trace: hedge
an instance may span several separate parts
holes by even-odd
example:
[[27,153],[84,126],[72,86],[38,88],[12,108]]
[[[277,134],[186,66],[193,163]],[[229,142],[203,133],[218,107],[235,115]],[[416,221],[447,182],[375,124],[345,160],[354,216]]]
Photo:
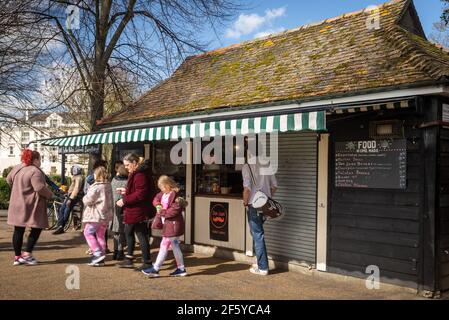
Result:
[[2,178],[0,178],[0,209],[7,209],[9,205],[10,193],[11,191],[6,179]]
[[5,178],[7,177],[10,172],[11,172],[14,167],[12,166],[9,167],[4,169],[2,173],[2,177]]

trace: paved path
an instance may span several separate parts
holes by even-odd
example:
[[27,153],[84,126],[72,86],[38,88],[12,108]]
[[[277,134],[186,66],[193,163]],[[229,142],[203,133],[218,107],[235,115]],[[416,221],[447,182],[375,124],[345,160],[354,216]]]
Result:
[[[44,231],[35,251],[35,256],[42,262],[38,266],[12,266],[12,252],[11,243],[12,229],[6,225],[5,217],[0,217],[0,299],[221,299],[371,299],[418,299],[416,295],[402,289],[391,288],[376,290],[368,290],[360,285],[348,282],[324,279],[293,272],[275,271],[268,277],[255,276],[248,272],[248,265],[236,262],[190,253],[185,254],[185,263],[190,276],[183,278],[171,278],[166,276],[174,269],[174,262],[171,253],[161,272],[162,278],[148,279],[142,274],[133,270],[119,269],[109,256],[104,268],[87,267],[88,257],[84,254],[87,248],[83,235],[79,232],[74,231],[55,237],[48,231]],[[67,290],[66,285],[67,274],[65,269],[72,264],[80,268],[80,290]],[[157,249],[152,249],[153,259],[157,253]]]

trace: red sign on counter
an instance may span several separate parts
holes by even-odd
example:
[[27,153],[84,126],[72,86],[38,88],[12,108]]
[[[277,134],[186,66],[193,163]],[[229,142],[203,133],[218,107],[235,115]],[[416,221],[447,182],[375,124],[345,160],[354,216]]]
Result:
[[210,227],[210,239],[212,240],[225,241],[229,241],[229,232],[228,228],[229,222],[228,224],[229,218],[229,204],[221,202],[210,202],[210,213],[209,217]]

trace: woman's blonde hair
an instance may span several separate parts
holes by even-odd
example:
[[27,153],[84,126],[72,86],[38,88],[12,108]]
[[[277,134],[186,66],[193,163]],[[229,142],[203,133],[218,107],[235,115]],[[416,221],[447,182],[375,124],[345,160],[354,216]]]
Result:
[[100,166],[94,170],[94,176],[95,182],[107,182],[108,180],[108,173],[106,168],[102,166]]
[[175,181],[171,178],[166,175],[163,175],[159,177],[158,182],[158,186],[160,190],[161,188],[161,186],[166,186],[171,190],[177,192],[179,192],[179,187]]

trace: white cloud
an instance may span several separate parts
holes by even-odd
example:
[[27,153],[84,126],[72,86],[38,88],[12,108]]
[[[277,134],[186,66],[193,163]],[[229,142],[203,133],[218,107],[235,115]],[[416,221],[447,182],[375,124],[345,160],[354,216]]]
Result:
[[49,52],[59,52],[63,51],[66,47],[63,43],[55,41],[51,41],[47,43],[46,47]]
[[256,32],[266,25],[271,25],[271,22],[275,19],[283,16],[286,14],[286,10],[285,6],[280,8],[272,9],[266,11],[264,17],[257,14],[240,14],[238,18],[234,23],[232,27],[226,30],[225,37],[228,38],[239,39],[241,36],[250,34]]
[[265,37],[272,34],[279,33],[285,31],[285,28],[279,28],[275,29],[269,29],[255,34],[254,38],[260,38]]
[[62,38],[58,39],[52,39],[46,43],[46,48],[48,52],[53,53],[59,53],[62,51],[66,49],[66,47],[64,43]]
[[226,31],[226,38],[239,38],[243,35],[251,34],[253,32],[259,29],[265,22],[265,18],[256,14],[252,14],[248,15],[242,13],[234,24],[232,28],[228,28]]
[[284,16],[286,12],[286,7],[282,7],[280,8],[267,10],[266,13],[266,19],[271,20],[275,19],[276,18]]

